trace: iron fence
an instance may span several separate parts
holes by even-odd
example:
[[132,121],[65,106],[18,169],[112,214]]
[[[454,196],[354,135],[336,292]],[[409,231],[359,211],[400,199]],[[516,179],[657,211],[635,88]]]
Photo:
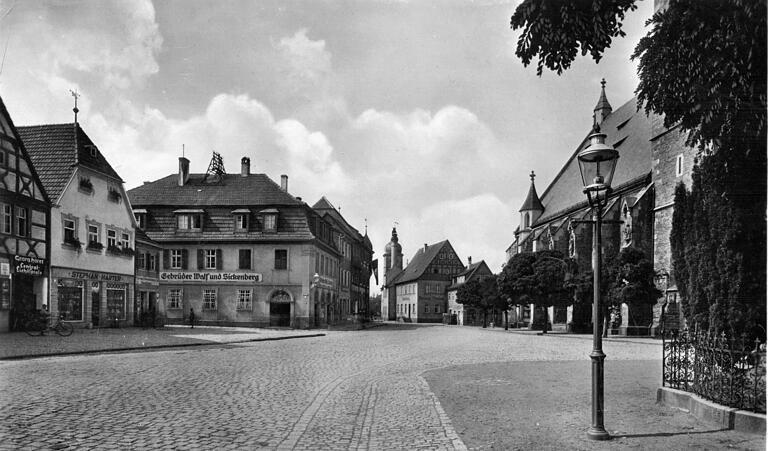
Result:
[[762,413],[766,413],[766,358],[765,345],[761,345],[759,340],[752,341],[741,338],[728,337],[723,334],[719,335],[683,330],[666,332],[663,337],[663,386],[685,391],[725,406]]

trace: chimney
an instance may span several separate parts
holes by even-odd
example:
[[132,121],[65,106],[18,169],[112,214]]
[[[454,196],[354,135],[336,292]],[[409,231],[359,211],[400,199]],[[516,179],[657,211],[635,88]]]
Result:
[[178,186],[184,186],[189,178],[189,167],[190,161],[184,157],[179,157],[179,171]]
[[250,159],[247,157],[243,157],[241,160],[241,175],[242,177],[246,177],[251,174],[250,173]]
[[300,202],[302,201],[302,198],[300,197],[296,197],[296,200]]
[[282,175],[281,176],[281,189],[286,192],[288,192],[288,176],[284,174]]
[[428,245],[426,242],[424,245],[424,252],[428,251],[427,250]]
[[471,265],[472,263],[472,258],[470,255],[468,258],[468,265]]

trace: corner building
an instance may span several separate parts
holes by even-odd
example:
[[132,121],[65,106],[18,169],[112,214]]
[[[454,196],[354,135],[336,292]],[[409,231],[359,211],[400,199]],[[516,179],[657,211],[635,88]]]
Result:
[[0,98],[0,332],[23,329],[24,321],[31,312],[48,304],[50,202],[8,112]]
[[201,324],[308,328],[327,324],[338,300],[339,253],[333,242],[333,227],[305,203],[288,193],[288,176],[282,176],[280,186],[264,174],[250,174],[250,158],[242,158],[240,174],[225,174],[222,167],[204,174],[189,174],[189,159],[181,157],[179,161],[179,172],[128,191],[139,227],[162,248],[159,266],[158,308],[170,323],[187,322],[192,309]]

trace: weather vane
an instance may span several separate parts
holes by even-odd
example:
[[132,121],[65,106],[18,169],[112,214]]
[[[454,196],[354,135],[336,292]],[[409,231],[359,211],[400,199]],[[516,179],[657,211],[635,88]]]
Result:
[[80,95],[77,91],[78,90],[70,90],[71,95],[73,96],[75,101],[73,111],[75,115],[75,123],[77,123],[77,115],[79,111],[78,107],[77,106],[77,102]]

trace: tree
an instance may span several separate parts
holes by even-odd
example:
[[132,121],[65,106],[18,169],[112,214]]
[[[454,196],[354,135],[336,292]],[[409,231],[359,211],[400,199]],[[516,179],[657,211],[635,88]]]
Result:
[[[531,253],[522,253],[514,255],[504,267],[497,279],[500,293],[503,298],[509,299],[512,305],[531,303],[541,310],[553,306],[566,305],[571,302],[566,283],[570,273],[570,266],[569,261],[563,258],[563,254],[559,251],[548,250]],[[548,321],[545,317],[542,329],[546,333]]]
[[[681,131],[688,133],[688,143],[699,149],[690,192],[675,207],[685,206],[686,212],[674,216],[672,237],[674,274],[689,322],[716,332],[725,331],[735,334],[745,331],[752,317],[759,321],[755,326],[765,327],[766,279],[766,97],[766,2],[758,0],[670,0],[666,7],[657,11],[649,21],[650,31],[637,45],[631,58],[639,61],[638,107],[663,117],[666,127],[679,126]],[[579,49],[597,62],[614,37],[624,36],[620,26],[627,12],[635,9],[635,0],[599,0],[572,2],[553,0],[525,0],[516,10],[511,20],[512,29],[523,29],[515,51],[526,66],[538,56],[538,74],[544,66],[560,74],[575,60]]]
[[467,307],[478,309],[483,311],[484,315],[483,323],[483,327],[486,328],[485,317],[486,306],[484,302],[484,298],[483,287],[481,283],[478,279],[470,279],[458,288],[457,293],[457,302]]

